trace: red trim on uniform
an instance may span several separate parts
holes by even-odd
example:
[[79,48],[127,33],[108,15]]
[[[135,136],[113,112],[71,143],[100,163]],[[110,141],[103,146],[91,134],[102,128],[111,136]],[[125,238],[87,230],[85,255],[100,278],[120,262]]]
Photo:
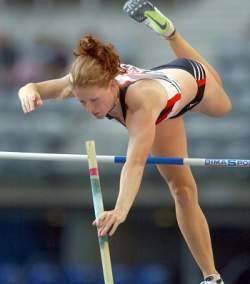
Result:
[[178,93],[177,94],[172,97],[172,98],[168,100],[166,105],[163,111],[166,110],[164,113],[165,114],[160,115],[157,120],[156,123],[157,124],[159,123],[166,118],[167,118],[167,117],[172,110],[176,102],[180,100],[181,99],[181,95],[182,94]]
[[99,175],[98,168],[91,168],[90,170],[89,168],[89,172],[90,176],[98,176]]
[[204,86],[206,82],[206,78],[199,80],[197,80],[197,84],[200,88],[200,86]]
[[158,118],[156,122],[156,124],[158,124],[166,118],[171,111],[170,109],[169,111],[168,111],[163,115]]
[[171,107],[173,108],[174,105],[179,99],[180,101],[181,95],[182,94],[178,93],[175,95],[170,99],[169,99],[167,103],[166,108]]

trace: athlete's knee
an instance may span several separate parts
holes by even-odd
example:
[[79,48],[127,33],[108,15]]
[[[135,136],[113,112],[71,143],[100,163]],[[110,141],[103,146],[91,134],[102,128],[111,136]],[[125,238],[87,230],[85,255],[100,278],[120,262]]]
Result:
[[224,88],[224,83],[219,73],[217,71],[214,75],[214,77],[217,83],[223,88]]
[[231,112],[232,110],[232,103],[230,99],[226,93],[225,94],[225,105],[224,106],[225,110],[225,114]]
[[221,117],[227,114],[232,111],[232,103],[229,97],[225,92],[224,90],[222,91],[223,93],[221,97],[220,106],[218,113],[218,117]]
[[196,184],[193,182],[183,182],[179,181],[181,182],[170,182],[169,185],[170,190],[175,202],[182,206],[187,206],[191,205],[192,206],[197,203],[198,203],[198,196]]

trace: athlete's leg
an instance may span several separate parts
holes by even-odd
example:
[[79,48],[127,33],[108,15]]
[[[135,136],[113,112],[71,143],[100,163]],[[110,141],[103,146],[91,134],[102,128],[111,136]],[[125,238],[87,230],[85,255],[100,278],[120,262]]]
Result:
[[153,30],[168,40],[171,47],[177,58],[187,58],[195,60],[201,63],[206,66],[214,77],[218,84],[223,85],[222,81],[218,73],[190,44],[178,33],[177,33],[174,25],[170,19],[168,18],[151,3],[149,1],[141,0],[130,0],[125,3],[124,7],[124,11],[131,17],[135,20],[140,23],[144,23]]
[[[218,273],[215,267],[209,230],[207,222],[198,203],[198,197],[196,184],[191,172],[190,167],[186,166],[167,166],[159,165],[158,170],[167,183],[175,202],[177,220],[181,231],[192,253],[204,276]],[[176,119],[164,121],[157,125],[155,141],[152,148],[152,154],[157,156],[178,157],[187,157],[187,145],[184,124],[182,118],[178,118]]]
[[204,96],[201,102],[192,110],[203,113],[210,116],[218,117],[222,116],[231,111],[232,106],[229,98],[224,90],[221,78],[215,69],[176,31],[172,22],[157,9],[154,5],[147,1],[143,0],[128,0],[124,6],[124,11],[135,20],[140,23],[144,23],[153,30],[168,40],[170,46],[178,58],[188,58],[200,62],[203,66],[206,72],[207,78],[206,86]]
[[216,70],[206,61],[204,57],[202,57],[200,53],[191,46],[180,34],[181,33],[176,32],[168,41],[173,51],[178,58],[186,58],[198,61],[202,64],[207,67],[207,68],[214,77],[214,78],[220,86],[224,86],[220,76]]
[[214,76],[208,68],[203,64],[206,74],[206,85],[203,98],[199,104],[192,109],[192,111],[200,112],[209,116],[216,117],[221,117],[231,111],[232,107],[232,105],[229,97],[226,93],[223,87],[216,81]]

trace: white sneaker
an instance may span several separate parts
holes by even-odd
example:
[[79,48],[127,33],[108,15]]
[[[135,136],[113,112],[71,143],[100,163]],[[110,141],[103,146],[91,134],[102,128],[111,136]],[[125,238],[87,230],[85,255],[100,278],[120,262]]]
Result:
[[201,284],[224,284],[223,280],[221,279],[220,275],[212,274],[214,275],[210,275],[205,278],[205,281],[201,282]]

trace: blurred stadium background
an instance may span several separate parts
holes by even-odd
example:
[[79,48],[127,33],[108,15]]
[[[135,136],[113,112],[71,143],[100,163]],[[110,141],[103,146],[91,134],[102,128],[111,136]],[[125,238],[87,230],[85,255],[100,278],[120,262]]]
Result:
[[[17,96],[18,89],[26,83],[59,77],[67,72],[72,58],[72,49],[84,33],[90,32],[114,43],[121,55],[123,61],[144,67],[152,67],[164,63],[173,58],[173,54],[167,47],[165,42],[143,26],[137,24],[122,14],[122,7],[125,1],[97,0],[0,0],[0,151],[71,153],[85,153],[84,140],[95,139],[98,154],[125,154],[127,139],[126,130],[115,122],[97,121],[88,116],[74,100],[48,102],[35,113],[23,115]],[[67,284],[102,283],[101,265],[95,227],[90,226],[94,217],[87,166],[82,164],[11,161],[0,160],[0,284]],[[197,114],[185,115],[189,144],[190,157],[229,158],[250,158],[249,140],[250,102],[249,86],[250,78],[250,1],[212,0],[208,1],[186,0],[153,1],[173,19],[179,31],[220,71],[234,107],[232,113],[223,119],[213,119]],[[201,276],[177,228],[173,204],[167,189],[155,169],[151,167],[146,169],[141,191],[127,220],[110,241],[111,253],[116,283],[185,284],[200,283]],[[248,169],[212,169],[195,168],[193,171],[199,185],[200,201],[210,224],[216,262],[227,284],[250,283],[250,173]],[[118,189],[120,166],[100,166],[101,180],[106,209],[113,208]]]

